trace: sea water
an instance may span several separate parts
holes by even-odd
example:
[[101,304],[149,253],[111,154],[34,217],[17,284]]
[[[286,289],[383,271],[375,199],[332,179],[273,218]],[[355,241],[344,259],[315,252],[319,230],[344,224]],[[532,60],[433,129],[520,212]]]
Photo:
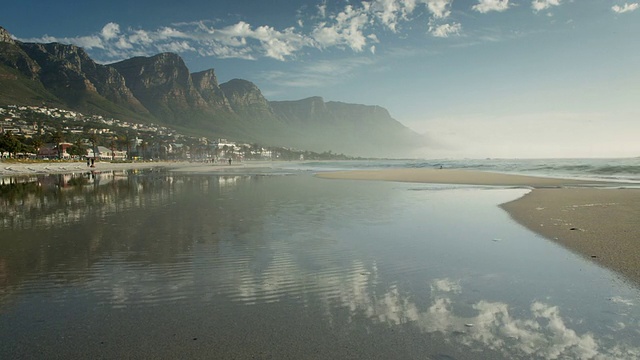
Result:
[[548,177],[552,177],[640,183],[640,158],[584,159],[461,159],[401,160],[369,160],[347,161],[311,161],[303,163],[297,163],[283,166],[291,169],[321,171],[354,170],[372,170],[402,168],[428,168],[463,169]]
[[7,180],[0,190],[0,358],[370,358],[391,359],[636,358],[640,357],[640,290],[609,271],[574,254],[515,223],[498,205],[521,196],[529,190],[500,188],[318,179],[305,172],[233,175],[181,174],[157,170],[40,176]]

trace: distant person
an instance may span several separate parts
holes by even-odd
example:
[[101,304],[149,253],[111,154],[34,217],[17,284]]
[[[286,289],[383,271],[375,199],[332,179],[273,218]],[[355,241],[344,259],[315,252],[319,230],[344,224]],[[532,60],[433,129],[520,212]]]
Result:
[[232,160],[230,157],[228,160],[228,164],[231,165],[232,164]]
[[90,164],[90,158],[87,158],[87,165],[89,168]]

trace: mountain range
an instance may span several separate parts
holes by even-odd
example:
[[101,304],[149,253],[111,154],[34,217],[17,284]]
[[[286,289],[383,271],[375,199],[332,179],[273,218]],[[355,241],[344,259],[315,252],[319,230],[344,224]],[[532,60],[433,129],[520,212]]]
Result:
[[326,101],[319,97],[290,101],[268,101],[254,83],[241,79],[234,79],[219,85],[214,69],[191,73],[180,56],[174,53],[163,53],[148,57],[136,57],[105,65],[95,62],[81,47],[57,43],[28,43],[17,41],[0,26],[0,105],[46,105],[135,122],[147,123],[152,122],[173,127],[186,134],[279,146],[285,146],[314,151],[330,151],[354,156],[387,157],[407,156],[412,150],[423,146],[424,138],[391,117],[388,111],[382,107]]

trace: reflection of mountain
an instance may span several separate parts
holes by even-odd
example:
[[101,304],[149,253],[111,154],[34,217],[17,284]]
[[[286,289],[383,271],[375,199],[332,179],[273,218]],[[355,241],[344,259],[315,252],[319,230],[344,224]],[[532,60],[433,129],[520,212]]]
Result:
[[[516,277],[475,276],[502,270],[475,268],[455,276],[465,247],[476,245],[465,265],[487,254],[501,251],[491,239],[477,240],[477,231],[456,244],[461,220],[443,227],[423,225],[427,222],[446,223],[449,219],[429,210],[446,204],[437,200],[441,195],[458,213],[465,211],[469,216],[488,209],[472,202],[473,197],[490,195],[490,190],[468,190],[452,193],[407,190],[402,184],[331,182],[305,176],[251,176],[171,175],[160,171],[112,178],[105,186],[98,176],[92,184],[65,188],[34,186],[32,195],[14,197],[14,203],[7,202],[17,221],[2,223],[0,243],[0,308],[14,318],[21,319],[25,312],[34,312],[37,320],[44,312],[47,322],[24,321],[21,336],[32,338],[33,331],[57,329],[49,324],[58,324],[72,340],[62,342],[55,331],[45,332],[54,348],[71,348],[69,342],[94,341],[106,333],[121,351],[132,351],[120,357],[169,357],[165,351],[180,351],[185,339],[163,347],[172,334],[194,338],[209,348],[228,349],[219,358],[251,357],[243,352],[250,338],[253,351],[263,343],[273,358],[304,358],[309,349],[332,358],[397,358],[438,359],[474,357],[489,358],[633,358],[637,353],[638,310],[623,298],[607,305],[578,297],[575,289],[559,297],[558,292],[546,291],[551,282],[547,277],[531,293],[514,300],[532,281]],[[489,217],[463,223],[475,229],[491,226]],[[0,321],[0,336],[18,332]],[[156,341],[137,342],[140,333]],[[517,247],[515,238],[498,245]],[[601,296],[597,289],[588,289],[589,296]],[[135,342],[130,348],[120,345],[129,339]],[[103,347],[91,347],[90,351],[103,352]],[[457,256],[437,261],[455,251]],[[45,306],[49,299],[56,299],[52,307]],[[18,306],[4,306],[14,300]]]

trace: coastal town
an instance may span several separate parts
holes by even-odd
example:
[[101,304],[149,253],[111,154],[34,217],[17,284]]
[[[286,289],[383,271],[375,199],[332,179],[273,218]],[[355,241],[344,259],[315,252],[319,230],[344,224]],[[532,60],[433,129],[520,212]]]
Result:
[[221,138],[214,139],[186,135],[168,127],[150,123],[145,124],[137,123],[95,115],[86,115],[76,111],[40,106],[27,106],[9,105],[0,107],[0,154],[3,160],[8,158],[43,160],[85,160],[120,161],[137,160],[150,161],[183,160],[208,162],[254,160],[285,160],[348,159],[343,155],[330,152],[318,153],[282,147],[266,147],[258,144],[242,143]]

